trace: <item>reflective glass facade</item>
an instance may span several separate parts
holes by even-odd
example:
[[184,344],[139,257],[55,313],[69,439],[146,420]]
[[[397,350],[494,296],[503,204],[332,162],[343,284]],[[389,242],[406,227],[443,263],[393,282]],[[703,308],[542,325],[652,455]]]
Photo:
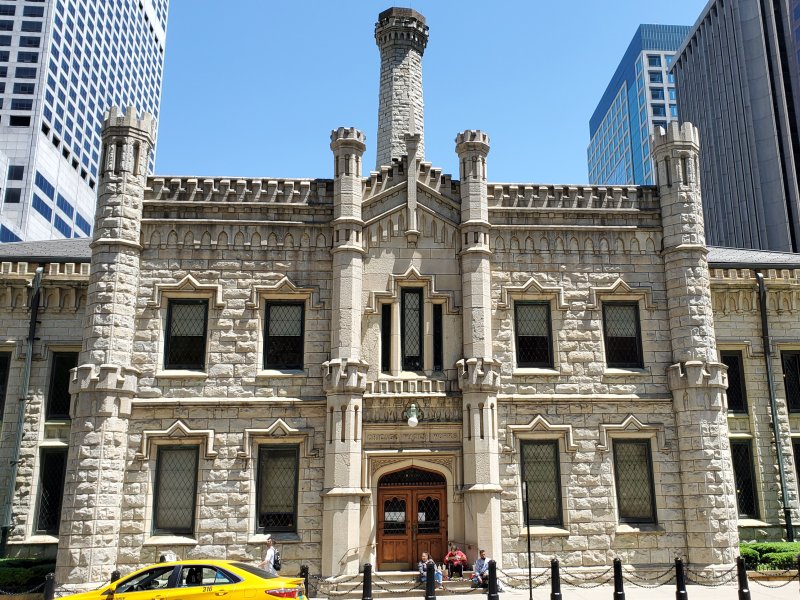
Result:
[[589,182],[593,184],[654,184],[652,160],[650,154],[649,137],[655,128],[677,118],[676,92],[669,70],[674,53],[690,30],[690,26],[660,25],[640,25],[596,109],[590,121],[590,142],[587,152]]

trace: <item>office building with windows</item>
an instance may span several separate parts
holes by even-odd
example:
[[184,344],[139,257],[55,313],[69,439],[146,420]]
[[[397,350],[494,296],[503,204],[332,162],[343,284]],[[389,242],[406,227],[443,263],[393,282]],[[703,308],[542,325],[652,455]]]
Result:
[[[0,449],[0,488],[5,551],[56,556],[56,581],[63,590],[99,584],[117,567],[125,575],[165,553],[260,562],[268,534],[280,544],[285,572],[296,573],[305,563],[313,576],[356,575],[365,562],[382,571],[413,570],[422,551],[441,560],[451,543],[460,545],[472,563],[481,547],[511,575],[525,576],[529,541],[539,570],[555,556],[570,568],[607,568],[615,556],[638,571],[665,572],[680,555],[698,571],[729,572],[739,552],[739,538],[783,535],[782,492],[799,523],[795,445],[800,439],[800,262],[794,254],[708,250],[703,231],[696,128],[672,122],[652,139],[659,186],[581,186],[491,182],[490,136],[477,129],[455,135],[458,177],[445,174],[425,157],[422,58],[430,32],[422,14],[394,7],[380,14],[374,31],[381,58],[377,169],[366,173],[368,139],[355,127],[338,127],[330,133],[331,169],[319,179],[148,176],[155,126],[152,116],[112,110],[104,122],[94,238],[3,245],[0,256],[0,380],[7,382]],[[773,354],[763,352],[760,309],[775,332]],[[771,401],[777,408],[777,435],[771,430]],[[761,283],[769,300],[758,303]]]
[[700,160],[707,234],[710,242],[717,245],[800,252],[800,77],[797,52],[800,11],[797,3],[790,0],[710,0],[675,58],[673,70],[677,85],[680,117],[699,126],[705,151]]
[[590,120],[590,141],[587,151],[588,173],[590,184],[654,184],[653,164],[649,141],[655,127],[666,127],[667,123],[677,118],[676,91],[669,69],[673,55],[690,29],[688,26],[643,24],[639,26]]
[[168,0],[0,0],[0,150],[9,160],[0,177],[0,242],[86,237],[91,234],[99,174],[101,129],[104,113],[111,106],[132,106],[158,116],[162,81]]

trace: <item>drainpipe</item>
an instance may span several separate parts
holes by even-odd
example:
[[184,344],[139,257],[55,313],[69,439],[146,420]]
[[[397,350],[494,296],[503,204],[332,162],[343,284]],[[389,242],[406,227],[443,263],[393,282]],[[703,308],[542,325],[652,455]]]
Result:
[[766,291],[763,274],[759,271],[754,272],[758,283],[762,336],[769,396],[773,431],[776,447],[783,507],[786,526],[787,541],[794,542],[794,536],[791,510],[786,485],[786,479],[782,443],[780,432],[776,399],[773,383],[771,360],[771,345],[770,341],[767,314]]
[[44,268],[40,266],[36,270],[31,287],[29,332],[27,339],[24,370],[19,392],[14,453],[12,460],[10,461],[11,471],[9,476],[7,490],[4,498],[2,516],[2,530],[0,534],[0,557],[7,557],[7,542],[12,525],[12,507],[23,434],[25,405],[29,391],[31,364],[36,331],[40,298],[41,284]]

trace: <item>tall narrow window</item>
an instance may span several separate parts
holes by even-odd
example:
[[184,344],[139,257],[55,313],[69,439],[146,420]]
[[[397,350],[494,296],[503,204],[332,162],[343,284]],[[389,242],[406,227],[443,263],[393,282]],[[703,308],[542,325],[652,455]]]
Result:
[[517,302],[515,306],[515,330],[517,361],[517,367],[533,367],[548,368],[553,366],[550,315],[550,305],[545,302]]
[[789,412],[800,412],[800,351],[782,351],[782,362],[786,400]]
[[562,525],[562,514],[558,440],[548,440],[546,441],[526,441],[521,443],[521,458],[522,480],[527,484],[528,502],[528,525]]
[[381,307],[381,372],[389,372],[391,369],[391,356],[392,334],[392,304],[383,304]]
[[800,438],[793,438],[793,445],[794,457],[796,476],[797,481],[800,481]]
[[198,446],[162,446],[158,448],[154,498],[153,533],[190,534],[194,533],[194,520],[197,482]]
[[731,440],[731,454],[734,470],[734,474],[738,512],[739,518],[749,518],[758,519],[759,515],[755,481],[752,448],[751,440]]
[[262,445],[259,450],[257,499],[258,513],[258,532],[293,532],[297,530],[297,504],[299,461],[299,446],[284,446]]
[[77,366],[78,358],[78,352],[54,352],[52,359],[46,409],[46,419],[68,419],[70,415],[70,395],[69,390],[70,370]]
[[637,523],[656,523],[655,497],[650,444],[650,440],[613,440],[613,447],[615,480],[620,522]]
[[432,367],[433,371],[443,371],[443,304],[432,304],[433,320],[433,363]]
[[11,353],[7,352],[0,352],[0,421],[2,421],[4,417],[5,405],[9,373],[10,369]]
[[743,413],[747,413],[747,404],[742,355],[741,351],[721,351],[721,360],[728,368],[727,374],[728,380],[728,385],[727,394],[729,411]]
[[638,304],[634,302],[608,302],[603,304],[604,339],[605,343],[606,361],[608,367],[627,368],[643,368],[640,326],[639,321]]
[[304,323],[304,304],[296,302],[268,302],[266,308],[264,369],[303,369]]
[[165,369],[203,370],[205,366],[206,343],[208,308],[208,300],[182,299],[170,299],[168,305],[167,328],[167,336],[165,352]]
[[38,496],[38,505],[36,523],[36,533],[57,535],[59,530],[65,475],[67,455],[67,448],[48,448],[42,450],[40,456],[40,466]]
[[402,318],[402,368],[406,371],[419,371],[423,369],[423,318],[422,314],[423,306],[422,289],[407,289],[402,292],[401,312]]

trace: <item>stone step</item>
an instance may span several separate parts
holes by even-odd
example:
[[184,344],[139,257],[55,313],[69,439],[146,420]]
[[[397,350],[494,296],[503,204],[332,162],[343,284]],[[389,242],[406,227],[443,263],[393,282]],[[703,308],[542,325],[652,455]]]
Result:
[[[376,598],[385,598],[399,595],[425,597],[425,584],[418,581],[418,576],[416,572],[373,572],[372,595]],[[357,578],[351,579],[344,578],[339,582],[323,585],[317,595],[321,597],[349,599],[362,598],[363,586],[363,575]],[[444,590],[437,590],[437,594],[462,594],[470,592],[472,588],[470,579],[466,576],[464,579],[448,580],[443,581]]]

